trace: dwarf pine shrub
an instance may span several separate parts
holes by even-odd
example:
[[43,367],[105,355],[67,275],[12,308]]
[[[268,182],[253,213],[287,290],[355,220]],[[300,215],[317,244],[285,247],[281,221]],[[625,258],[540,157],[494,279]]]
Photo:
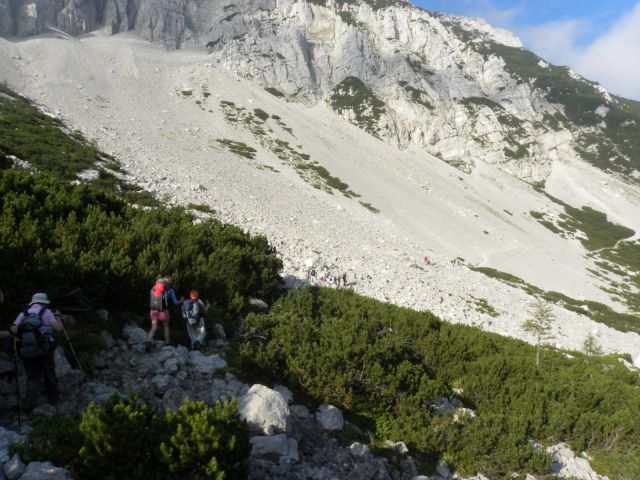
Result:
[[[503,478],[515,472],[548,473],[551,459],[532,442],[568,442],[576,452],[587,451],[604,474],[622,478],[634,478],[640,476],[640,418],[640,379],[615,358],[597,357],[586,358],[578,352],[571,359],[552,349],[545,356],[544,368],[535,369],[535,346],[474,328],[442,322],[429,312],[418,312],[359,296],[351,291],[309,288],[292,292],[276,302],[267,315],[249,315],[245,328],[267,341],[249,341],[241,345],[238,358],[245,370],[286,382],[318,403],[329,402],[344,409],[347,417],[380,436],[382,440],[404,441],[425,471],[442,457],[450,458],[457,470],[466,475],[480,472],[492,478]],[[458,418],[453,413],[438,415],[432,406],[440,396],[456,397],[477,415]]]
[[91,403],[83,415],[79,428],[82,439],[82,445],[75,460],[69,465],[81,478],[104,479],[121,478],[134,479],[164,479],[171,478],[213,480],[240,480],[246,476],[244,463],[250,451],[248,428],[238,415],[237,403],[217,403],[213,409],[202,402],[193,402],[187,399],[177,412],[161,413],[134,398],[121,398],[115,395],[103,407]]

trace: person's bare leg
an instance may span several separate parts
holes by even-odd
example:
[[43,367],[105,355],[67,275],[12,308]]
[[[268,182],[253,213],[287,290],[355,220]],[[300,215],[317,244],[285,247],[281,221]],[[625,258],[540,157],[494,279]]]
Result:
[[152,320],[152,325],[147,337],[147,342],[152,342],[157,328],[157,320]]

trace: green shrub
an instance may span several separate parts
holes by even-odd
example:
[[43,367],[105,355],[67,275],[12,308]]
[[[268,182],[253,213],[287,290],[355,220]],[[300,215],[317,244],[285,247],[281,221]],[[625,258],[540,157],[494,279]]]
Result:
[[150,286],[159,274],[172,274],[176,291],[196,288],[212,302],[216,313],[232,317],[242,310],[245,297],[251,295],[262,297],[268,301],[278,293],[280,262],[264,237],[250,237],[236,227],[223,224],[212,218],[194,225],[192,215],[179,208],[143,210],[128,206],[124,201],[86,185],[77,186],[62,182],[53,174],[32,175],[22,169],[0,170],[0,262],[3,266],[0,281],[8,298],[22,299],[27,291],[49,291],[55,302],[55,297],[80,285],[93,302],[118,310],[146,311]]
[[187,399],[177,412],[168,412],[164,415],[134,398],[122,399],[115,394],[103,407],[91,403],[83,415],[80,426],[83,442],[76,461],[71,464],[81,478],[93,478],[164,479],[168,478],[229,480],[246,478],[245,462],[250,450],[248,426],[239,418],[236,403],[217,403],[213,409],[200,402],[193,402]]
[[51,461],[54,465],[61,466],[69,465],[75,460],[82,443],[82,437],[79,430],[79,421],[74,418],[63,416],[36,416],[32,424],[33,429],[29,435],[27,442],[14,444],[12,448],[12,453],[18,453],[25,464],[35,461]]
[[194,402],[187,400],[176,413],[167,412],[166,417],[173,433],[167,441],[159,446],[162,458],[174,478],[189,479],[215,479],[240,480],[246,478],[245,460],[250,453],[249,433],[245,423],[239,419],[237,402],[225,403],[217,402],[214,408],[207,407],[202,401]]
[[[514,472],[523,471],[547,474],[550,464],[549,456],[534,447],[530,439],[553,442],[566,441],[577,451],[587,450],[603,467],[604,473],[633,479],[640,474],[633,461],[639,450],[640,438],[640,379],[614,359],[603,357],[586,358],[578,352],[573,360],[552,349],[546,354],[544,368],[536,369],[533,360],[536,347],[474,328],[442,322],[428,312],[417,312],[358,296],[351,291],[310,288],[289,293],[274,304],[268,315],[248,315],[246,329],[267,341],[259,342],[248,341],[240,346],[237,362],[245,369],[278,381],[286,381],[296,389],[307,392],[313,402],[330,402],[343,408],[346,415],[382,437],[404,441],[425,470],[443,456],[451,459],[459,471],[466,474],[481,472],[493,478],[501,478]],[[465,406],[473,409],[478,416],[456,421],[452,415],[436,416],[430,407],[439,396],[455,396],[452,390],[453,385],[461,389],[460,398]],[[617,461],[607,463],[605,455],[612,455]]]

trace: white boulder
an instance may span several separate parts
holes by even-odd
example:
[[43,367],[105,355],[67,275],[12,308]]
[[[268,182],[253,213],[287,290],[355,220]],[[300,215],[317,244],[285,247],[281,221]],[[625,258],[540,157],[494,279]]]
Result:
[[290,411],[286,401],[280,393],[263,385],[256,384],[252,386],[246,394],[239,398],[239,412],[241,417],[246,420],[250,427],[256,430],[260,430],[267,435],[272,435],[278,432],[287,431]]

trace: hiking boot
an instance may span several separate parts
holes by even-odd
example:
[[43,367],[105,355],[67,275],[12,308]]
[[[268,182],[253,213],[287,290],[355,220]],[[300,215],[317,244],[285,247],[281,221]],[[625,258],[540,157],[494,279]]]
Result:
[[150,353],[151,352],[152,342],[148,341],[145,341],[144,344],[144,348],[146,353]]

